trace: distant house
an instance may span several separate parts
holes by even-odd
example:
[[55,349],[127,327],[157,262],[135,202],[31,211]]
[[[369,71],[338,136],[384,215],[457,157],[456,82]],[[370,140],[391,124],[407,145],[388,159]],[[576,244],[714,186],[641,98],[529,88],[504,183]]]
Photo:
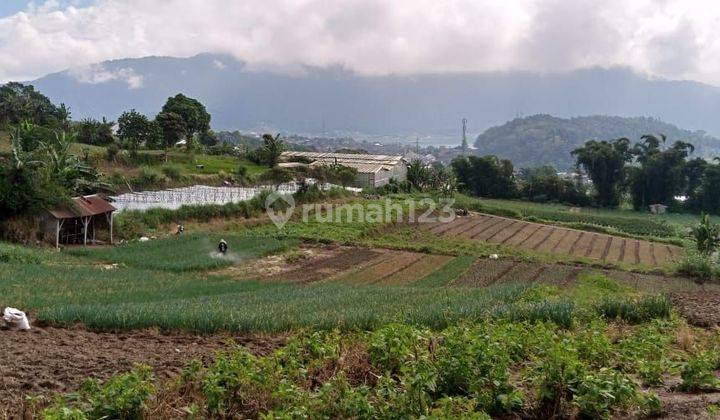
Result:
[[97,229],[104,228],[108,230],[110,243],[113,243],[113,213],[117,209],[99,195],[90,195],[72,198],[68,204],[49,209],[43,223],[46,237],[52,238],[57,248],[61,244],[81,244],[86,245],[89,241],[95,244]]
[[413,161],[418,160],[422,162],[425,166],[429,166],[436,162],[437,158],[431,154],[421,155],[414,152],[410,151],[403,156],[403,160],[408,164],[412,163]]
[[302,160],[309,161],[309,166],[330,165],[337,164],[353,168],[359,172],[352,186],[361,188],[370,187],[379,187],[388,184],[390,180],[404,181],[407,177],[407,167],[402,157],[398,155],[347,154],[341,153],[302,152],[288,151],[282,154],[281,159],[286,162],[284,166],[299,164],[292,160]]

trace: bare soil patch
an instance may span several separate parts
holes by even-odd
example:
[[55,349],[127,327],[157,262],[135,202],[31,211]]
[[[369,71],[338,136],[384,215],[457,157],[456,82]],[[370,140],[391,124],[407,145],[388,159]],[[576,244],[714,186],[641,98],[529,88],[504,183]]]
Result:
[[671,300],[682,316],[686,318],[688,322],[694,325],[704,327],[714,327],[720,325],[720,311],[717,309],[720,308],[720,291],[716,291],[702,290],[703,291],[681,292],[671,293]]
[[216,351],[226,346],[231,339],[256,354],[266,354],[286,343],[287,336],[250,336],[218,335],[166,334],[155,331],[141,331],[112,333],[92,332],[80,328],[69,329],[35,327],[27,332],[0,330],[0,418],[22,418],[25,395],[50,397],[57,394],[75,390],[89,377],[104,379],[130,369],[137,363],[143,363],[153,367],[156,377],[161,380],[179,373],[189,361],[196,358],[208,362],[212,360]]
[[289,281],[293,282],[308,283],[324,280],[329,280],[347,271],[364,265],[383,255],[385,251],[366,248],[346,247],[342,247],[333,254],[324,258],[304,262],[300,266],[288,271],[268,277],[269,280]]

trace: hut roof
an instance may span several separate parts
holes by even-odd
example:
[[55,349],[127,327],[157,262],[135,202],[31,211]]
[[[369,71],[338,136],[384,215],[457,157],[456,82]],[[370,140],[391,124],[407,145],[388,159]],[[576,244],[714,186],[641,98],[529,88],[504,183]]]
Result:
[[115,207],[102,197],[98,195],[73,197],[69,205],[62,205],[48,210],[51,215],[57,219],[70,219],[74,218],[92,216],[116,211]]

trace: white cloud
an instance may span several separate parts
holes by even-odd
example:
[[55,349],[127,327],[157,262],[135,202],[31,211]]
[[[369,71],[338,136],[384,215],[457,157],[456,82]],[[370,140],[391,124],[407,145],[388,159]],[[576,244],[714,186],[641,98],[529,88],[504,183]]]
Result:
[[81,83],[95,84],[106,83],[112,81],[121,81],[127,83],[129,89],[137,89],[143,86],[143,76],[136,73],[134,69],[129,67],[110,70],[99,64],[94,64],[85,66],[76,67],[70,68],[70,73],[75,79]]
[[213,66],[218,69],[225,69],[227,66],[221,61],[216,59],[214,60],[213,61]]
[[57,1],[38,2],[24,11],[0,20],[0,80],[29,79],[51,72],[111,59],[152,55],[188,56],[203,52],[229,53],[254,65],[263,64],[289,66],[298,63],[318,66],[339,65],[367,74],[511,70],[556,71],[591,66],[629,66],[641,72],[669,78],[690,78],[720,85],[720,2],[709,0],[561,0],[243,0],[169,0],[150,2],[143,0],[97,0],[90,6],[62,6]]

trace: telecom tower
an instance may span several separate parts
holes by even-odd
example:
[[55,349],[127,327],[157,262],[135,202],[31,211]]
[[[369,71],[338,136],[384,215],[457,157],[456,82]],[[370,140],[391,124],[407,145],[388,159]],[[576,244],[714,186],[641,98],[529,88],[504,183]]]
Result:
[[461,149],[462,155],[466,155],[468,147],[467,138],[466,139],[467,123],[467,119],[463,117],[462,122],[462,140]]

